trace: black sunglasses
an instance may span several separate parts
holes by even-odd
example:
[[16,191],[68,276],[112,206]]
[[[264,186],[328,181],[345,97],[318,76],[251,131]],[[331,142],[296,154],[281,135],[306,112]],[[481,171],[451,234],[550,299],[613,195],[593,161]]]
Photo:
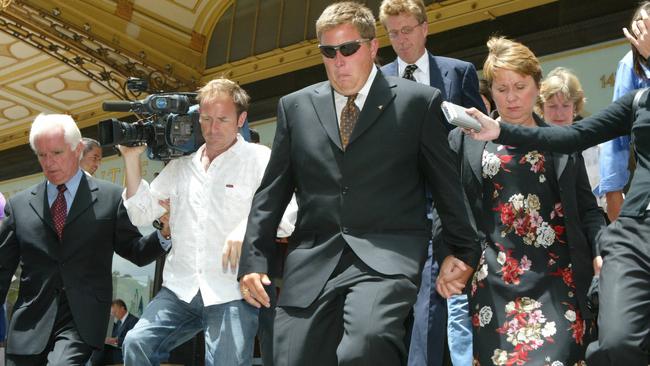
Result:
[[347,57],[357,52],[361,46],[362,43],[371,41],[373,39],[359,39],[352,41],[346,42],[336,46],[324,45],[320,45],[318,46],[322,55],[326,57],[331,59],[336,57],[336,51],[339,50],[342,56]]

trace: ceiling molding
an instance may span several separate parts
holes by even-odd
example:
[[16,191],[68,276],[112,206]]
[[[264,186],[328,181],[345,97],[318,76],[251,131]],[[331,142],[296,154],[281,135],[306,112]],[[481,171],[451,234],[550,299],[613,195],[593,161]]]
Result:
[[52,16],[53,12],[59,13],[56,17],[60,22],[81,30],[89,36],[129,56],[143,61],[159,69],[172,69],[176,78],[188,80],[200,78],[202,57],[200,52],[193,50],[191,46],[191,30],[178,29],[152,16],[145,16],[138,12],[133,13],[131,21],[126,20],[116,14],[117,10],[115,3],[107,3],[102,1],[32,0],[15,0],[17,4],[35,9],[44,14]]
[[[216,77],[225,76],[245,84],[280,75],[322,63],[322,58],[317,48],[319,42],[315,39],[297,44],[205,70],[204,76],[200,79],[204,83]],[[501,16],[557,1],[557,0],[450,0],[439,3],[434,3],[427,8],[427,14],[429,34],[437,33],[483,21],[496,19]],[[381,47],[389,45],[389,41],[383,26],[377,23],[377,37]]]

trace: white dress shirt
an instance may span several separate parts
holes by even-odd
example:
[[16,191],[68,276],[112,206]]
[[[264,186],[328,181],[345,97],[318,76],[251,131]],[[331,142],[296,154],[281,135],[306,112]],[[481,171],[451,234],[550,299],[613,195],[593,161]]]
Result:
[[[260,183],[270,156],[270,150],[265,146],[246,142],[239,134],[236,143],[212,161],[206,172],[200,160],[206,145],[192,155],[172,160],[150,184],[143,180],[136,194],[124,202],[131,220],[137,226],[148,225],[166,211],[158,204],[158,200],[170,198],[170,228],[173,242],[171,250],[166,258],[163,275],[163,285],[177,295],[181,300],[189,303],[200,289],[205,307],[241,299],[235,271],[222,269],[222,253],[226,240],[243,240],[253,197]],[[285,237],[293,232],[293,224],[284,220],[281,224]]]
[[[414,77],[417,82],[426,85],[430,86],[430,77],[429,73],[430,69],[429,64],[429,54],[425,51],[423,54],[415,63],[417,67],[413,74]],[[401,77],[403,76],[406,68],[409,64],[408,64],[398,57],[397,59],[398,65],[398,76]]]
[[[366,100],[373,82],[377,74],[377,68],[373,66],[371,72],[363,87],[360,89],[354,102],[361,112]],[[341,94],[334,90],[334,98],[336,111],[338,122],[340,128],[340,118],[342,111],[345,106],[348,97]]]

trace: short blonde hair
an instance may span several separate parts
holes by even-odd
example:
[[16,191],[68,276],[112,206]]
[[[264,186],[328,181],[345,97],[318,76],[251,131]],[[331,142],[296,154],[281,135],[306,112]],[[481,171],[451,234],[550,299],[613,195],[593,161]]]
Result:
[[234,81],[224,78],[218,78],[212,80],[199,90],[197,97],[199,103],[201,104],[210,102],[216,98],[225,95],[231,97],[236,107],[238,117],[242,113],[247,111],[250,103],[250,97],[242,87]]
[[504,37],[491,37],[487,43],[489,52],[484,64],[483,71],[483,75],[491,88],[497,69],[511,70],[523,75],[528,75],[532,77],[539,88],[542,77],[542,70],[539,61],[529,48],[522,44],[508,39]]
[[71,150],[75,150],[82,139],[80,131],[75,121],[70,115],[62,114],[49,114],[41,113],[36,117],[31,126],[29,138],[30,146],[34,152],[37,152],[35,142],[38,137],[42,134],[59,130],[64,133],[64,140],[69,146]]
[[422,0],[383,0],[380,6],[379,15],[380,22],[385,25],[386,19],[390,16],[396,16],[402,14],[408,14],[415,17],[419,24],[421,24],[427,20],[425,7]]
[[351,24],[356,28],[362,38],[369,39],[374,39],[376,34],[375,21],[372,11],[362,4],[351,1],[339,2],[329,5],[321,14],[316,23],[316,30],[318,39],[320,40],[323,32],[344,24]]
[[538,111],[543,111],[544,104],[551,99],[554,95],[558,94],[562,95],[565,99],[574,103],[575,113],[581,114],[586,100],[583,89],[579,80],[576,75],[566,68],[558,67],[550,72],[541,84],[539,96],[537,103]]

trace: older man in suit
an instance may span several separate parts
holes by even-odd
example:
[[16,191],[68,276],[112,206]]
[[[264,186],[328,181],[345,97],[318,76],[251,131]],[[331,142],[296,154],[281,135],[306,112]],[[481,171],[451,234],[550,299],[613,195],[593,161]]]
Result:
[[144,238],[131,223],[121,200],[121,187],[88,176],[78,167],[82,150],[81,135],[73,119],[67,115],[41,115],[35,119],[30,132],[30,144],[37,156],[46,180],[10,198],[5,209],[6,218],[0,225],[0,299],[5,299],[12,276],[20,262],[21,271],[18,297],[8,329],[7,365],[82,365],[89,359],[92,350],[103,347],[112,296],[112,257],[115,252],[139,265],[148,264],[164,253],[156,232]]
[[[432,55],[426,48],[426,39],[428,32],[428,26],[424,4],[421,0],[383,0],[380,6],[379,20],[385,28],[397,59],[381,68],[386,75],[397,76],[440,89],[442,99],[469,108],[474,107],[485,112],[485,107],[480,97],[478,79],[475,67],[470,63],[456,59]],[[472,363],[471,325],[468,314],[467,299],[466,295],[454,296],[446,302],[435,290],[435,283],[439,267],[437,261],[433,259],[439,245],[439,233],[434,232],[433,245],[429,247],[429,251],[422,275],[422,282],[414,309],[414,319],[409,352],[409,366],[441,366],[443,361],[447,319],[449,305],[449,341],[452,359],[455,364],[463,365]],[[439,227],[437,214],[434,210],[431,214],[434,229]],[[454,127],[443,119],[443,123],[448,131]]]
[[273,252],[275,230],[294,192],[299,208],[295,230],[288,246],[283,285],[276,312],[274,341],[276,365],[403,365],[406,361],[404,322],[416,298],[420,274],[426,255],[429,234],[426,217],[425,183],[430,187],[442,218],[445,242],[453,252],[443,261],[441,281],[447,293],[459,293],[480,256],[480,245],[466,215],[457,167],[457,158],[446,143],[446,132],[441,122],[440,91],[397,78],[387,78],[372,64],[379,45],[375,37],[375,20],[370,10],[356,2],[338,2],[327,7],[317,21],[316,28],[328,80],[283,97],[279,102],[277,129],[269,164],[254,199],[245,237],[239,274],[242,294],[251,304],[268,306],[268,298],[261,284],[268,283],[269,253]]

